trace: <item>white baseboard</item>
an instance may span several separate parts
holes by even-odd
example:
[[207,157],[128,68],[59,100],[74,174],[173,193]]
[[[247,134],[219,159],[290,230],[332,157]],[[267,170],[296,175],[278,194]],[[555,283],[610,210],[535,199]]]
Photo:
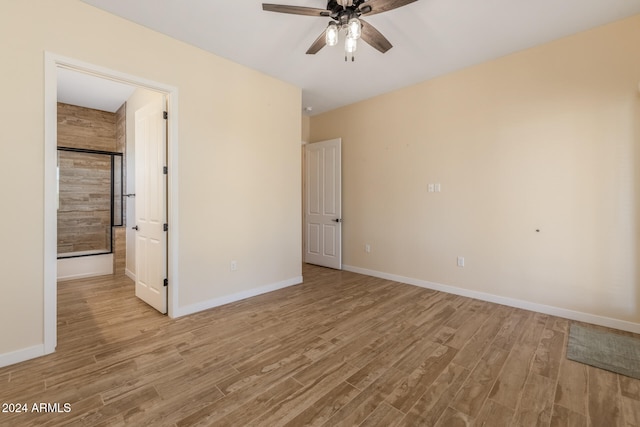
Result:
[[259,295],[277,290],[302,283],[303,280],[302,276],[298,276],[286,280],[252,289],[221,297],[178,308],[176,313],[174,313],[174,317],[180,317],[223,305]]
[[136,276],[132,271],[127,268],[125,270],[125,275],[135,282],[136,280]]
[[0,368],[7,366],[25,361],[31,359],[43,356],[48,353],[45,352],[44,344],[38,344],[40,345],[33,346],[3,354],[0,354]]
[[587,323],[603,326],[635,333],[640,333],[640,324],[632,322],[577,311],[506,297],[496,295],[427,281],[353,266],[343,265],[344,270],[421,287],[476,299],[508,306],[532,311]]
[[57,281],[63,281],[113,274],[113,254],[101,254],[97,255],[69,258],[57,259]]

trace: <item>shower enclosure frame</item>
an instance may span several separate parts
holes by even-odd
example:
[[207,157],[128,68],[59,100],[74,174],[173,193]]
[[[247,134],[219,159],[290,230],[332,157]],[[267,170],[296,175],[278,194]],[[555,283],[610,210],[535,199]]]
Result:
[[[59,151],[110,156],[110,218],[109,231],[111,234],[109,240],[109,248],[103,252],[71,255],[66,256],[58,253],[57,259],[66,259],[108,254],[113,254],[113,226],[124,226],[124,220],[124,158],[123,153],[72,147],[57,146],[57,150]],[[120,203],[119,216],[119,221],[116,221],[115,203],[115,199],[114,195],[115,191],[115,158],[120,157],[119,192]]]

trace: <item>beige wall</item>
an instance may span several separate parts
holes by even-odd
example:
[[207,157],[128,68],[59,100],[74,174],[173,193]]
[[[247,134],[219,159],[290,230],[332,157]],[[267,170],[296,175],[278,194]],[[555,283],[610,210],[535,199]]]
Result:
[[[531,303],[632,322],[640,323],[640,147],[640,98],[637,91],[640,78],[640,15],[612,24],[508,56],[311,118],[311,141],[343,137],[344,263],[351,266]],[[428,183],[441,183],[441,193],[428,193]],[[456,267],[456,256],[465,256],[465,268]],[[365,253],[364,244],[371,244],[371,253]]]
[[[43,344],[43,315],[44,109],[44,52],[50,52],[176,87],[179,92],[179,189],[179,234],[173,235],[179,245],[179,306],[183,308],[193,304],[297,278],[301,275],[300,254],[300,162],[301,109],[299,89],[111,15],[76,0],[47,1],[43,0],[12,1],[4,1],[0,22],[0,54],[4,58],[2,73],[2,142],[4,155],[0,156],[0,183],[4,200],[20,200],[20,209],[3,209],[0,218],[3,227],[0,260],[3,277],[0,304],[0,324],[4,325],[0,334],[0,356],[36,347]],[[232,274],[229,270],[230,259],[238,260],[238,271]]]

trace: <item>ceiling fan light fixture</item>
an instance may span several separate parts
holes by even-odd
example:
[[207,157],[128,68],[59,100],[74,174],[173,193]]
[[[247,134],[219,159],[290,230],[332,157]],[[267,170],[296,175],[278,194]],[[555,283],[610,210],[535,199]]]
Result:
[[354,17],[349,20],[348,25],[348,38],[351,38],[355,40],[359,39],[361,37],[361,33],[362,25],[359,19]]
[[325,35],[325,40],[327,45],[330,46],[335,46],[338,42],[338,38],[339,30],[335,22],[330,22],[326,30]]
[[345,42],[345,52],[348,53],[352,53],[356,51],[357,47],[357,39],[349,37],[346,37]]
[[347,36],[345,40],[345,63],[350,55],[351,59],[352,63],[354,60],[354,52],[356,51],[357,45],[357,39],[352,38],[348,36]]

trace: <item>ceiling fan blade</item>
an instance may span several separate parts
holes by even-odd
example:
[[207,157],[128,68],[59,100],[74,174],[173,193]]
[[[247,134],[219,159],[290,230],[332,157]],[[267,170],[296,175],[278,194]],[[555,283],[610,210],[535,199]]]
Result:
[[306,52],[306,54],[315,54],[326,45],[326,40],[325,36],[326,30],[320,34],[320,35],[312,44]]
[[262,6],[264,11],[269,11],[274,12],[294,14],[298,15],[317,16],[326,17],[330,16],[330,11],[323,9],[306,7],[275,4],[271,4],[263,3]]
[[384,53],[394,46],[374,27],[361,19],[362,28],[361,39],[382,53]]
[[359,7],[359,11],[364,15],[369,16],[388,11],[407,5],[418,0],[369,0],[362,3]]

